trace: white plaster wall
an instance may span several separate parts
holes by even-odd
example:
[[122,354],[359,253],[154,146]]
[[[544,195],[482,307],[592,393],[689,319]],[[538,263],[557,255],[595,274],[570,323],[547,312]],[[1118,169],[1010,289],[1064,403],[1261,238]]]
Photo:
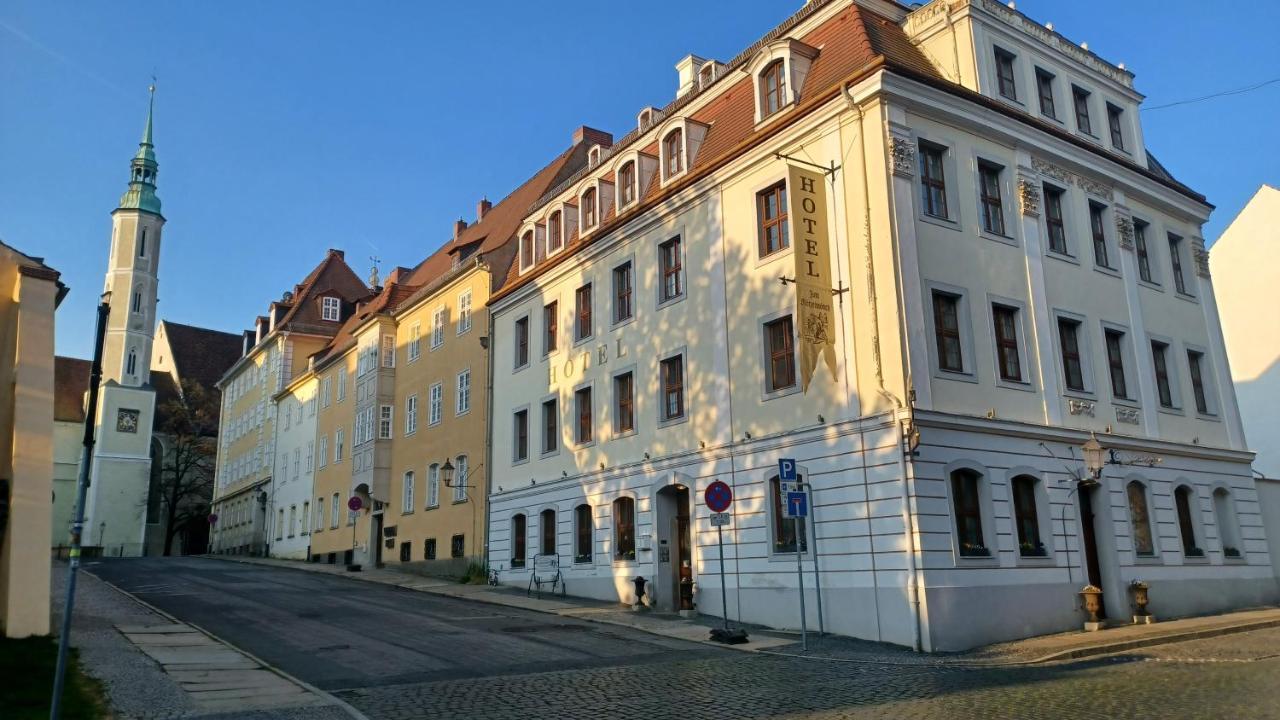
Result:
[[[269,556],[292,559],[306,559],[309,553],[310,541],[310,528],[315,516],[313,482],[315,465],[316,415],[312,414],[309,402],[316,394],[318,385],[314,377],[282,396],[276,404],[276,468],[269,491],[268,536],[270,544]],[[277,512],[284,510],[285,524],[282,538],[276,535]],[[284,417],[287,412],[291,416],[286,428]],[[295,451],[299,457],[296,469],[294,463]]]

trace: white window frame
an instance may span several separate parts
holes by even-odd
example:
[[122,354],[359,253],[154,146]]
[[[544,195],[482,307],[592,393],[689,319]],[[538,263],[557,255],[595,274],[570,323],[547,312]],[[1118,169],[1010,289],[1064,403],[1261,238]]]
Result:
[[405,435],[410,436],[415,434],[417,430],[418,420],[418,398],[417,394],[411,394],[406,399],[406,404],[405,409],[406,413],[405,426]]
[[442,346],[444,342],[444,330],[446,311],[445,306],[439,306],[433,310],[432,319],[432,327],[430,343],[430,349],[435,350]]
[[407,356],[408,362],[412,363],[418,360],[420,356],[421,345],[420,330],[420,322],[415,322],[410,328],[410,339],[408,346]]
[[333,296],[324,296],[322,299],[322,320],[326,321],[335,322],[340,321],[341,315],[341,300]]
[[319,451],[318,455],[320,468],[328,467],[327,466],[329,462],[328,453],[328,436],[326,434],[319,437]]
[[425,508],[428,509],[439,507],[439,464],[432,463],[428,469],[427,488],[425,502]]
[[453,503],[461,503],[467,501],[467,488],[466,486],[469,482],[469,457],[465,454],[459,454],[454,461],[455,469],[453,489]]
[[344,402],[347,393],[346,389],[347,385],[347,368],[344,366],[338,369],[337,376],[337,402]]
[[345,438],[345,428],[336,428],[335,434],[334,451],[334,464],[339,463],[343,461]]
[[393,438],[393,425],[394,409],[393,405],[387,404],[382,404],[379,408],[379,416],[378,439],[389,440]]
[[473,292],[469,289],[460,294],[457,299],[458,315],[458,325],[456,335],[462,335],[470,331],[472,327],[472,300]]
[[455,416],[461,416],[469,413],[471,405],[470,399],[471,395],[471,372],[468,367],[457,374],[456,379],[455,404]]
[[401,514],[412,514],[415,508],[414,503],[414,494],[415,474],[413,470],[404,471],[402,478],[402,505]]
[[428,412],[428,426],[434,426],[440,424],[443,414],[442,410],[443,400],[443,387],[441,382],[436,382],[431,385],[429,389]]

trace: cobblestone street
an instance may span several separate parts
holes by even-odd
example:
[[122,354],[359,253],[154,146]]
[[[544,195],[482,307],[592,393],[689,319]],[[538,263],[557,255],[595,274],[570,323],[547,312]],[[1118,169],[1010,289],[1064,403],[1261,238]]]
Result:
[[1157,646],[1092,660],[1029,666],[982,668],[930,665],[901,666],[745,652],[657,637],[632,630],[430,595],[293,570],[196,559],[105,562],[92,571],[182,619],[200,625],[296,677],[328,691],[373,719],[426,718],[492,719],[637,718],[969,718],[1145,717],[1158,713],[1162,718],[1280,717],[1280,627]]

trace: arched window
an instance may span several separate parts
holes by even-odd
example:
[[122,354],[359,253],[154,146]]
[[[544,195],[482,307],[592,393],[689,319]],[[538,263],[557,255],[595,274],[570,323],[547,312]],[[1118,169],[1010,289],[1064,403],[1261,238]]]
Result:
[[593,552],[594,530],[591,505],[581,504],[575,508],[575,540],[574,563],[589,563],[593,561]]
[[684,150],[683,133],[681,129],[675,129],[666,136],[664,143],[666,177],[670,178],[680,173],[684,167]]
[[647,129],[652,124],[652,114],[650,110],[646,109],[641,112],[638,117],[638,125],[641,130]]
[[520,262],[522,270],[533,266],[534,262],[534,235],[532,230],[525,233],[521,238],[520,245]]
[[600,163],[600,149],[598,146],[590,148],[588,160],[589,162],[589,167],[594,167]]
[[986,557],[990,556],[983,531],[980,490],[981,475],[970,469],[960,469],[951,473],[952,504],[955,516],[960,555],[966,557]]
[[635,560],[635,516],[634,499],[629,497],[621,497],[613,502],[614,550],[614,560]]
[[1141,481],[1133,480],[1127,484],[1126,491],[1129,508],[1130,518],[1133,529],[1133,545],[1135,554],[1139,556],[1150,557],[1154,556],[1155,552],[1145,485]]
[[1012,482],[1012,489],[1015,517],[1017,527],[1020,555],[1024,557],[1044,557],[1047,552],[1040,533],[1036,494],[1038,479],[1032,476],[1022,475],[1014,478]]
[[618,172],[619,199],[619,203],[622,207],[635,201],[636,197],[636,186],[635,161],[630,161],[621,166]]
[[596,216],[597,212],[596,203],[596,190],[592,188],[584,192],[580,201],[582,217],[581,223],[584,229],[594,227],[596,223]]
[[770,116],[782,108],[785,102],[785,65],[783,60],[779,59],[770,64],[759,74],[760,105],[762,118]]
[[126,374],[133,376],[136,375],[137,367],[137,354],[135,349],[131,348],[128,354],[126,364]]
[[550,214],[548,221],[548,254],[552,251],[557,250],[562,246],[562,229],[561,212],[558,210]]
[[525,567],[526,547],[526,516],[523,514],[516,514],[511,521],[511,546],[512,550],[511,561],[512,568],[520,568]]
[[138,253],[139,257],[146,257],[147,232],[145,227],[141,231],[139,243],[139,251]]
[[1197,543],[1196,524],[1192,504],[1196,501],[1195,494],[1188,485],[1181,485],[1175,489],[1174,496],[1178,522],[1185,557],[1203,557],[1204,553]]
[[[769,507],[773,517],[772,530],[772,552],[777,553],[797,553],[797,535],[799,538],[799,552],[807,552],[807,522],[803,519],[796,520],[786,517],[779,476],[774,475],[769,481]],[[804,478],[798,475],[797,480],[803,482]]]
[[1213,491],[1213,501],[1219,537],[1225,558],[1243,558],[1239,530],[1230,494],[1226,488],[1219,487]]
[[131,311],[134,313],[142,313],[142,292],[136,288],[132,296]]
[[413,513],[414,507],[415,473],[412,471],[406,471],[403,476],[402,499],[402,513]]
[[539,520],[540,540],[540,554],[545,555],[552,555],[557,554],[557,547],[556,511],[552,509],[546,509],[541,511]]

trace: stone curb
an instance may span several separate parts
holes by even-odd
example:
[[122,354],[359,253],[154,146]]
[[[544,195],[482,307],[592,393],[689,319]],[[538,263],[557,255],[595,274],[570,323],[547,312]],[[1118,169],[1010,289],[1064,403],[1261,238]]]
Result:
[[230,556],[203,555],[199,557],[266,567],[276,567],[320,574],[325,574],[458,599],[475,601],[497,606],[510,607],[602,624],[625,627],[661,637],[754,653],[841,663],[910,667],[954,667],[985,668],[1025,666],[1108,655],[1146,647],[1181,642],[1280,626],[1280,618],[1243,623],[1112,642],[1065,650],[1030,659],[990,660],[972,660],[936,658],[929,662],[901,662],[889,660],[838,658],[782,652],[765,648],[755,648],[744,645],[726,645],[706,639],[691,639],[612,619],[573,614],[572,609],[567,611],[527,607],[493,598],[485,598],[483,592],[471,594],[383,581],[353,573],[345,575],[310,569],[305,563],[294,565]]
[[213,633],[193,623],[181,620],[167,612],[141,599],[135,595],[94,574],[99,581],[150,611],[169,620],[175,624],[189,626],[212,640],[227,647],[257,663],[264,669],[300,687],[330,704],[341,708],[355,720],[371,720],[351,705],[331,694],[302,680],[225,640]]

